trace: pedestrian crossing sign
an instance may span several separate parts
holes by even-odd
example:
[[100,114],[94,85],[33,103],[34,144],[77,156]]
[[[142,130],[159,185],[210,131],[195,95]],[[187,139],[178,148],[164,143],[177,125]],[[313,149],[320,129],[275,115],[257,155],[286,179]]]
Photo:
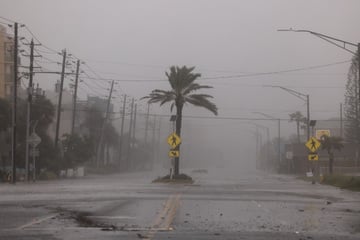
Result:
[[181,143],[181,138],[174,132],[175,133],[170,134],[167,139],[167,142],[173,150],[175,148]]
[[321,145],[321,144],[315,137],[311,137],[305,144],[305,145],[310,151],[311,152],[313,153],[316,152]]

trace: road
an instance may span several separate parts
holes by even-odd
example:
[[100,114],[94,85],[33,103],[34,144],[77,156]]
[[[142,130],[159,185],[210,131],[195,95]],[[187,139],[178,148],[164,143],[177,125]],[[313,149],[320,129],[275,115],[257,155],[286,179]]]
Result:
[[44,239],[48,240],[57,239],[216,239],[287,239],[305,240],[318,239],[360,239],[360,194],[319,184],[313,185],[293,177],[255,172],[246,172],[238,173],[233,170],[231,175],[226,169],[218,169],[203,173],[191,173],[195,180],[195,184],[153,184],[154,173],[137,173],[106,176],[89,176],[82,179],[47,181],[34,183],[0,184],[0,239]]

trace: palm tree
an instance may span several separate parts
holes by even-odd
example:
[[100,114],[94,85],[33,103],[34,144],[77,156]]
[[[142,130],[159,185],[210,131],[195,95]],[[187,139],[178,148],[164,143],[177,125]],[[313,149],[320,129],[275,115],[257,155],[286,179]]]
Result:
[[[165,72],[171,88],[170,90],[164,90],[156,89],[152,91],[149,95],[144,97],[148,99],[148,104],[160,102],[160,106],[166,103],[170,102],[171,104],[170,110],[172,111],[175,105],[176,109],[176,133],[179,137],[181,136],[182,116],[182,111],[185,103],[189,103],[195,106],[202,107],[210,111],[216,115],[218,114],[218,110],[216,105],[209,100],[209,98],[214,98],[210,95],[204,94],[194,94],[193,92],[201,89],[205,89],[212,88],[211,86],[201,85],[195,82],[195,80],[202,76],[198,73],[193,73],[194,67],[189,68],[185,66],[181,67],[175,66],[171,66],[169,72]],[[175,161],[174,174],[177,175],[179,174],[179,157],[175,157]],[[180,150],[180,146],[176,146],[175,150]]]
[[300,140],[300,124],[302,123],[306,123],[307,120],[306,117],[304,117],[300,111],[296,111],[296,112],[289,114],[290,120],[290,122],[294,122],[294,121],[296,122],[297,130],[297,135],[298,143],[302,142]]
[[335,137],[337,136],[330,137],[326,135],[323,135],[321,138],[321,146],[323,150],[326,150],[329,156],[329,173],[330,175],[333,174],[333,169],[334,155],[334,151],[332,150],[336,150],[341,151],[341,150],[344,146],[342,142],[344,140],[340,137]]

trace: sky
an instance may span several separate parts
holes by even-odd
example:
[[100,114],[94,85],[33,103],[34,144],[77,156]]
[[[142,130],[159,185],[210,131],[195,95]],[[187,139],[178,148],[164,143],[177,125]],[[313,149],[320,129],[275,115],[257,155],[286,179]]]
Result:
[[[165,71],[172,65],[196,66],[195,71],[203,74],[199,82],[215,87],[207,92],[213,95],[221,117],[262,118],[257,112],[262,112],[278,118],[287,119],[289,113],[299,110],[306,115],[306,106],[303,101],[278,88],[263,87],[266,85],[277,85],[289,88],[310,96],[311,119],[326,119],[339,116],[339,104],[344,101],[345,84],[349,63],[337,64],[321,68],[274,74],[257,74],[318,66],[348,61],[352,58],[351,54],[308,33],[279,32],[278,29],[305,29],[321,33],[354,43],[360,42],[360,34],[358,30],[360,1],[356,0],[209,0],[109,0],[97,1],[91,0],[63,1],[45,0],[0,0],[0,16],[25,24],[43,44],[57,51],[64,49],[86,63],[80,67],[92,78],[123,80],[117,82],[114,103],[118,104],[123,93],[139,99],[157,88],[165,89],[169,87],[165,79]],[[219,140],[227,143],[225,149],[229,156],[236,156],[239,149],[233,145],[240,141],[243,150],[253,149],[253,135],[254,127],[250,123],[211,119],[213,120],[192,120],[191,124],[206,136],[209,147],[218,144]],[[109,81],[89,79],[86,75],[82,74],[83,81],[80,85],[79,92],[80,97],[85,99],[88,94],[106,96],[110,85]],[[36,79],[43,88],[52,88],[58,76],[40,76]],[[184,115],[213,116],[208,111],[188,106],[185,110]],[[284,137],[295,132],[294,124],[283,121],[283,131]],[[258,121],[258,123],[269,127],[273,136],[277,133],[276,121]],[[39,46],[44,56],[55,61],[61,61],[61,55],[46,54],[47,49]],[[56,64],[45,64],[46,59],[37,60],[49,69],[60,71],[60,66]],[[169,114],[169,107],[160,108],[153,106],[152,110],[158,113]],[[24,29],[20,29],[20,34],[30,39],[31,35]],[[230,77],[247,74],[253,76]],[[188,137],[193,138],[190,131]]]

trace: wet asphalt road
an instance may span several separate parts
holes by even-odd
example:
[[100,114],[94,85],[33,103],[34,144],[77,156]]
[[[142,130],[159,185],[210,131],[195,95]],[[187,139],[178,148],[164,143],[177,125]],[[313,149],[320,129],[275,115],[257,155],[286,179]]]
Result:
[[0,184],[0,239],[153,239],[294,239],[298,240],[325,239],[360,239],[360,194],[327,186],[309,184],[293,177],[260,173],[237,173],[219,169],[203,173],[192,173],[196,181],[193,185],[179,184],[150,184],[155,174],[139,173],[105,176],[90,176],[83,179],[64,180],[32,183],[31,184],[19,183],[15,186],[7,184]]

